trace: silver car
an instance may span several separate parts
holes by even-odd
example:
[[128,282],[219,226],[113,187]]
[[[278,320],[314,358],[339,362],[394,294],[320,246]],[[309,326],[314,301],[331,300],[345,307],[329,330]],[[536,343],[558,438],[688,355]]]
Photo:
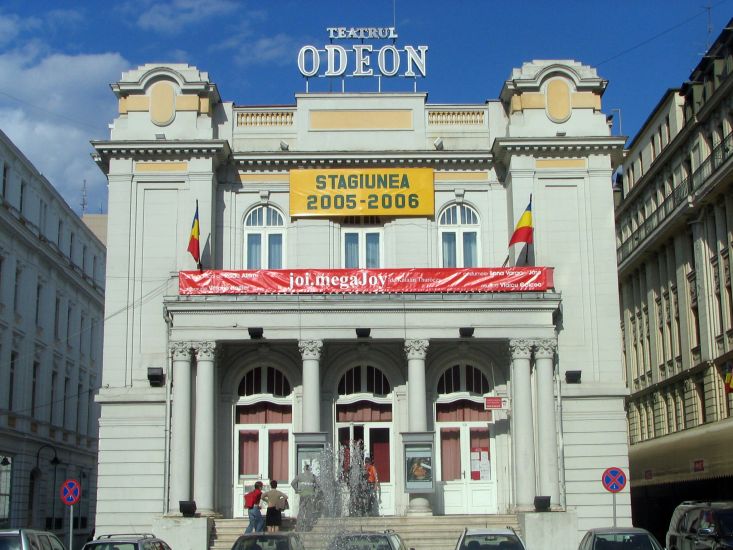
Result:
[[461,535],[456,545],[456,550],[526,550],[525,545],[513,528],[506,528],[465,529]]
[[0,550],[66,550],[63,544],[53,533],[21,528],[19,529],[8,529],[0,530]]

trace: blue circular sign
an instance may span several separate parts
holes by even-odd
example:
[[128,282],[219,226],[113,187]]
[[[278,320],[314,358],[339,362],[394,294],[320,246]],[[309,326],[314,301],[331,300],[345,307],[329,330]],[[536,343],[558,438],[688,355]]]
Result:
[[71,506],[75,504],[80,500],[81,494],[81,484],[75,479],[68,479],[61,484],[60,493],[60,497],[62,502],[68,506]]
[[626,473],[620,468],[612,467],[606,469],[603,473],[601,479],[604,489],[612,493],[616,493],[621,491],[625,488],[627,481]]

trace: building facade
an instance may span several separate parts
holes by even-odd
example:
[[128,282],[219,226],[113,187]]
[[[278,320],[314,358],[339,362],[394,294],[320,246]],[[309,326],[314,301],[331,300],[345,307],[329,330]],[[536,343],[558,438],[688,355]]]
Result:
[[0,131],[0,228],[0,416],[0,528],[25,527],[51,530],[68,540],[69,513],[58,497],[60,484],[67,478],[76,478],[82,485],[83,497],[76,507],[74,520],[75,530],[82,540],[93,530],[96,483],[97,427],[98,410],[93,400],[101,378],[102,341],[104,312],[105,248],[66,203],[61,196],[4,134]]
[[733,367],[733,295],[731,291],[730,254],[733,237],[733,166],[731,162],[733,118],[733,54],[730,22],[683,86],[666,93],[630,145],[623,167],[623,198],[616,211],[619,278],[626,378],[631,392],[628,403],[632,497],[636,524],[649,526],[660,536],[666,532],[673,507],[683,500],[731,498],[733,467],[729,451],[733,428],[731,387],[725,388],[725,376]]
[[[425,93],[305,93],[286,107],[244,107],[223,101],[207,74],[187,65],[146,65],[125,73],[113,87],[120,106],[108,141],[94,142],[98,163],[110,180],[107,309],[127,313],[107,319],[105,345],[101,403],[97,532],[133,525],[146,530],[160,517],[178,515],[180,502],[193,500],[203,516],[243,517],[242,495],[256,479],[276,478],[286,492],[305,459],[317,461],[325,479],[333,468],[342,500],[330,513],[351,514],[346,471],[367,454],[375,458],[381,481],[380,514],[496,514],[533,510],[535,496],[548,496],[553,510],[573,512],[575,531],[612,521],[612,496],[601,487],[601,474],[607,466],[627,467],[627,446],[613,233],[612,171],[621,159],[623,139],[611,136],[600,102],[607,83],[591,68],[574,61],[534,61],[514,70],[497,99],[474,105],[429,105]],[[470,290],[464,277],[513,273],[501,269],[512,230],[532,198],[535,245],[512,247],[509,262],[555,278],[541,287],[507,285],[492,292]],[[195,210],[198,214],[201,271],[187,249]],[[457,286],[436,292],[420,285],[439,270]],[[630,522],[628,491],[618,495],[618,521]],[[307,455],[309,441],[326,447],[319,456]],[[409,287],[387,287],[387,277],[397,277]],[[427,454],[414,466],[416,441]],[[486,398],[498,398],[497,410],[485,410]]]

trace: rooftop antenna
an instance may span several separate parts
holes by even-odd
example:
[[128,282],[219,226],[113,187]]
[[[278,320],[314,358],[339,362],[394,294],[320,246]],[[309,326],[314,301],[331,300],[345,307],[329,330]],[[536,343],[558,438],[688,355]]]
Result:
[[396,30],[396,4],[397,0],[393,0],[393,26]]
[[707,28],[706,49],[706,53],[710,49],[711,45],[711,39],[713,30],[711,13],[712,9],[712,5],[709,1],[709,3],[703,7],[707,12]]
[[81,203],[80,203],[82,211],[82,215],[86,214],[87,202],[87,196],[86,179],[83,180],[82,196]]

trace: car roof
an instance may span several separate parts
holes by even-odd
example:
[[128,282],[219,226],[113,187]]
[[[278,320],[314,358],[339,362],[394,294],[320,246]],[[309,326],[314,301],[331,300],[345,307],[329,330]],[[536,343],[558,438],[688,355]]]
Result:
[[94,543],[102,543],[106,541],[129,541],[152,540],[159,540],[155,535],[151,534],[126,534],[109,534],[101,535],[89,542]]
[[484,535],[495,534],[512,535],[516,535],[515,531],[509,528],[468,528],[465,533],[467,535]]
[[603,528],[594,528],[589,530],[588,532],[594,534],[650,534],[647,530],[637,527],[607,527]]

